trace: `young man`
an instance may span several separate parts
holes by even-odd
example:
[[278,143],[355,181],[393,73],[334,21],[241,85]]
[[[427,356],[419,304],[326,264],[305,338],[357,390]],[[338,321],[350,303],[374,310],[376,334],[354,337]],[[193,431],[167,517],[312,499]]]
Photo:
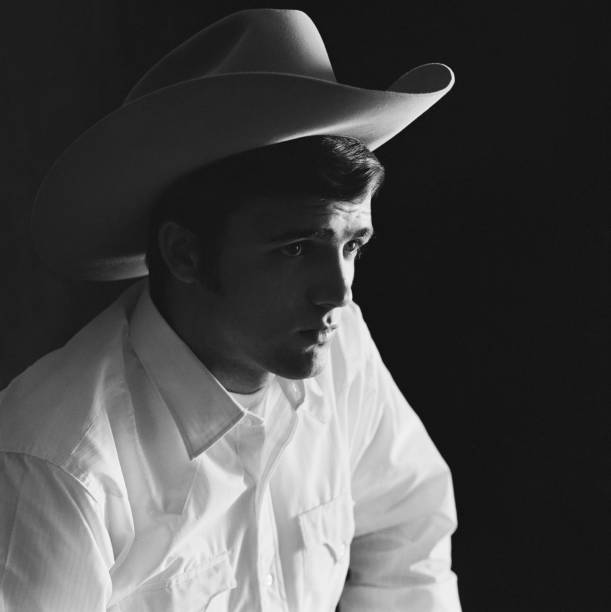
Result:
[[456,524],[450,471],[386,370],[351,295],[356,258],[373,233],[371,201],[383,181],[383,168],[371,151],[407,125],[451,88],[452,72],[440,65],[426,65],[401,78],[389,92],[372,92],[337,84],[316,28],[303,12],[259,10],[239,12],[204,30],[161,61],[133,89],[124,106],[88,131],[55,164],[38,194],[33,222],[38,248],[49,263],[66,273],[100,280],[143,276],[145,251],[151,279],[138,282],[63,347],[24,371],[0,396],[0,600],[7,611],[300,611],[345,610],[460,610],[455,577],[450,568],[450,538]]

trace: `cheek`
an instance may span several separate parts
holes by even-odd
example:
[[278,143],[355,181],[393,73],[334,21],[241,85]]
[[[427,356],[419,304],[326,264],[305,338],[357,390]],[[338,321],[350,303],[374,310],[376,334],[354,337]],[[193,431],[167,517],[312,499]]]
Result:
[[229,312],[220,315],[225,317],[230,316],[233,320],[245,333],[258,335],[258,329],[272,333],[276,330],[281,331],[302,322],[306,303],[307,271],[303,266],[292,260],[285,260],[269,256],[246,253],[225,260],[222,272],[221,280]]
[[239,319],[243,327],[250,327],[250,333],[276,328],[280,329],[286,326],[286,321],[294,318],[295,313],[300,310],[300,291],[293,275],[281,275],[268,271],[245,267],[240,275],[234,275],[232,285],[227,288],[227,305],[235,317]]
[[270,260],[266,258],[251,258],[251,260],[242,260],[241,265],[235,267],[231,275],[233,292],[242,298],[250,300],[254,303],[283,303],[287,304],[298,299],[299,295],[304,293],[305,282],[303,278],[303,270],[292,262]]

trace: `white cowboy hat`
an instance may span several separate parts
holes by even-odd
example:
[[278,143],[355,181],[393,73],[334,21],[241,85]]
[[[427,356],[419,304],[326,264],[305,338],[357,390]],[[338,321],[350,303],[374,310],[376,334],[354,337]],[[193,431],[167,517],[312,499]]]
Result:
[[132,89],[123,105],[82,134],[55,162],[40,187],[33,210],[32,230],[35,249],[47,265],[67,276],[93,280],[118,280],[147,275],[144,259],[149,209],[157,193],[174,179],[194,169],[230,155],[263,146],[312,135],[335,135],[356,137],[373,150],[397,134],[449,91],[454,81],[453,72],[444,64],[428,64],[415,68],[397,80],[387,91],[363,89],[337,83],[320,34],[306,13],[292,10],[256,9],[234,13],[204,29],[160,60]]

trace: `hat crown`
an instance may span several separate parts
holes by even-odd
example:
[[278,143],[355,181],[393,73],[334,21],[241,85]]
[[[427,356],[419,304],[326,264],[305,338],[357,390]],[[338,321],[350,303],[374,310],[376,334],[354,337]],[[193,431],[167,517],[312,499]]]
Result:
[[304,12],[297,10],[265,9],[252,9],[238,12],[221,19],[193,36],[164,57],[145,74],[129,93],[125,101],[127,103],[158,90],[187,80],[236,73],[283,73],[337,82],[323,41],[314,23]]

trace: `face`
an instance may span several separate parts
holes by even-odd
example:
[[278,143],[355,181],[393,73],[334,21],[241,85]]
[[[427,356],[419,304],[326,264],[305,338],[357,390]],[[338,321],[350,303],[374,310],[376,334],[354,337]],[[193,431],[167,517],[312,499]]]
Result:
[[340,311],[352,298],[351,288],[358,254],[373,234],[370,195],[358,200],[323,202],[311,197],[289,200],[274,198],[260,199],[242,208],[230,219],[219,261],[220,291],[206,295],[207,306],[200,337],[213,340],[216,357],[237,374],[242,370],[250,375],[273,373],[288,378],[297,379],[315,376],[324,367],[333,337],[338,325]]

